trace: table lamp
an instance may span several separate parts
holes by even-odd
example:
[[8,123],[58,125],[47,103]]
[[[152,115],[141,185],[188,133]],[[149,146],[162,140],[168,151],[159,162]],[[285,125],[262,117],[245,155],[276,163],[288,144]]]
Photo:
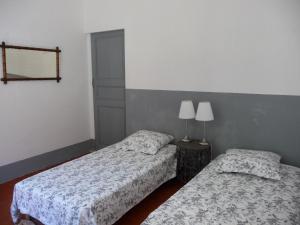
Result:
[[197,111],[195,120],[196,119],[198,121],[202,121],[204,126],[204,135],[202,141],[199,143],[202,145],[208,145],[207,141],[206,140],[206,122],[215,120],[214,119],[214,116],[212,111],[211,104],[210,102],[199,102]]
[[190,119],[194,119],[195,117],[195,112],[193,102],[190,100],[185,100],[181,102],[180,110],[179,113],[179,117],[180,119],[184,119],[186,123],[185,132],[185,137],[181,140],[188,143],[190,141],[188,135],[188,120]]

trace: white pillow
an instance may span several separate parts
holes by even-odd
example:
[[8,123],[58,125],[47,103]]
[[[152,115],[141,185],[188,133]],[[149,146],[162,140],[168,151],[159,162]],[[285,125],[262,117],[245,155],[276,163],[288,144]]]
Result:
[[129,136],[122,141],[117,144],[117,148],[119,148],[123,150],[128,150],[140,152],[153,155],[157,153],[160,149],[172,141],[174,138],[173,136],[166,134],[152,131],[144,130],[140,130],[135,133]]
[[225,155],[218,161],[217,171],[221,173],[225,172],[226,173],[238,173],[249,174],[265,178],[276,180],[280,180],[280,156],[276,154],[271,152],[251,150],[239,149],[230,149],[232,150],[227,150]]
[[280,161],[281,157],[281,156],[275,153],[268,151],[258,150],[240,149],[229,149],[225,152],[229,154],[246,154],[251,156],[252,155],[258,156],[263,158],[278,161]]

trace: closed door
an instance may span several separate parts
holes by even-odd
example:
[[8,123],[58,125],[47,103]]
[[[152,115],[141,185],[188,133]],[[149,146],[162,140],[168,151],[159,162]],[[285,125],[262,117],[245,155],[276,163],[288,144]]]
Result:
[[122,140],[125,136],[125,76],[124,43],[124,30],[113,31],[94,33],[91,36],[92,62],[93,75],[94,101],[95,128],[96,144],[97,148],[101,148],[112,144]]

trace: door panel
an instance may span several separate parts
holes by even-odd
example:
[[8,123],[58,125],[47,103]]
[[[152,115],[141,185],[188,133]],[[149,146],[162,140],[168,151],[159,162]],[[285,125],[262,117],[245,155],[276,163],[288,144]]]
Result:
[[125,129],[124,122],[125,119],[124,114],[124,107],[99,106],[98,108],[99,120],[99,124],[96,125],[99,127],[99,131],[100,147],[107,146],[117,142],[124,138]]
[[94,97],[95,128],[96,144],[98,148],[101,148],[112,144],[122,140],[125,136],[125,78],[124,45],[124,31],[121,30],[114,31],[94,33],[91,35],[92,59],[93,77]]
[[[121,50],[123,47],[123,36],[119,35],[114,32],[114,34],[108,34],[106,33],[104,37],[102,36],[101,38],[97,39],[97,49],[101,49],[97,56],[98,56],[97,67],[99,70],[100,77],[106,79],[106,78],[110,79],[114,78],[115,79],[123,79],[124,77],[123,58],[124,60],[123,51]],[[119,36],[114,36],[115,34]]]
[[107,100],[119,100],[123,101],[125,97],[124,94],[124,88],[122,87],[102,87],[97,90],[96,96],[99,98]]

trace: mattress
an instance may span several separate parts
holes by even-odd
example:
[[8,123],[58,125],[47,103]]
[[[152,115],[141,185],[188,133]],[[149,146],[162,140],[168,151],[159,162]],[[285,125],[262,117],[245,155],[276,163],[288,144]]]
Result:
[[132,151],[126,151],[118,149],[115,145],[110,146],[48,170],[26,179],[20,182],[15,185],[11,210],[12,217],[14,222],[18,220],[20,213],[29,215],[46,225],[86,225],[90,224],[107,225],[112,224],[116,221],[129,210],[162,184],[176,175],[176,146],[172,145],[168,145],[160,150],[156,155],[149,155]]
[[215,171],[218,158],[210,164],[180,190],[150,215],[143,223],[143,225],[158,225],[162,224],[167,225],[245,225],[300,225],[300,169],[292,166],[281,164],[281,180],[277,181],[244,174],[224,173],[220,174]]

